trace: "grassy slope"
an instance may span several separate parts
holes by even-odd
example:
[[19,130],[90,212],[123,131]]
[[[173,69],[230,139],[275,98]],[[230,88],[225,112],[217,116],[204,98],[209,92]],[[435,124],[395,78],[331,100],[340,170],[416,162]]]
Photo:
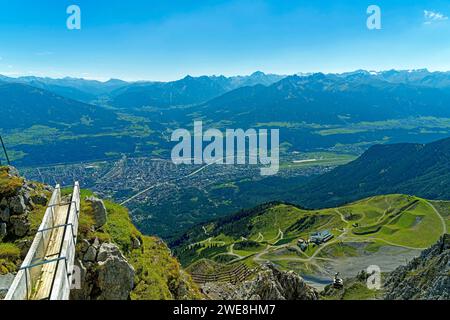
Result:
[[[82,190],[81,195],[81,211],[79,229],[80,234],[78,239],[84,239],[93,240],[98,237],[101,241],[110,241],[117,244],[135,270],[136,271],[135,282],[136,285],[130,296],[134,300],[159,300],[174,299],[174,295],[181,286],[185,286],[188,293],[185,297],[191,299],[201,298],[196,286],[191,279],[181,268],[177,260],[173,258],[169,249],[160,239],[153,237],[142,235],[132,223],[127,209],[110,201],[104,201],[108,214],[108,219],[106,224],[99,230],[93,231],[94,220],[91,206],[85,201],[85,197],[93,195],[90,191]],[[139,239],[142,245],[140,249],[132,249],[132,244],[133,238]],[[70,193],[70,190],[65,190],[66,193]]]
[[9,175],[9,168],[7,167],[0,167],[0,195],[3,197],[7,197],[15,195],[17,190],[23,185],[23,179],[18,177],[10,176]]
[[366,280],[355,278],[351,279],[346,279],[343,289],[335,289],[330,286],[326,287],[324,291],[321,295],[321,299],[326,300],[377,300],[381,299],[383,294],[382,290],[372,290],[367,287]]
[[[375,252],[382,246],[395,245],[416,248],[424,248],[433,244],[442,233],[443,229],[440,218],[434,211],[427,200],[405,195],[387,195],[365,199],[337,208],[309,211],[286,204],[275,204],[255,210],[250,215],[243,214],[235,219],[223,220],[203,226],[205,231],[191,232],[184,240],[184,244],[175,248],[182,264],[187,265],[204,258],[223,261],[227,251],[231,261],[240,257],[251,261],[260,252],[260,257],[287,265],[285,258],[308,259],[316,254],[320,257],[336,258],[356,255],[354,248],[345,244],[347,242],[366,242],[366,251]],[[298,238],[308,238],[311,232],[325,229],[331,230],[335,237],[326,248],[311,246],[304,252],[299,251],[296,242]],[[448,224],[448,212],[450,212],[450,202],[440,202],[436,207]],[[241,246],[247,239],[260,244],[252,246]]]

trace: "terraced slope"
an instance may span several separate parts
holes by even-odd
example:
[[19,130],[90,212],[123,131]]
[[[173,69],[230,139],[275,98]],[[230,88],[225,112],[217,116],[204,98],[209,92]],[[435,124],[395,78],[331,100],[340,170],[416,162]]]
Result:
[[234,284],[242,282],[251,276],[255,271],[255,270],[248,268],[248,266],[244,264],[240,263],[229,265],[221,265],[210,261],[202,260],[190,267],[190,271],[193,279],[196,283],[200,285],[205,283],[216,282],[228,282]]

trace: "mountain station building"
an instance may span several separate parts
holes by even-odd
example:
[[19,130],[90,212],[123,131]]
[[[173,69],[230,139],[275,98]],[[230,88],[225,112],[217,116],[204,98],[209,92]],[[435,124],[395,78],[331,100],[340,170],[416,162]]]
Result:
[[318,245],[326,242],[332,239],[333,238],[333,234],[328,230],[325,230],[317,232],[311,234],[310,238],[310,242],[312,242]]

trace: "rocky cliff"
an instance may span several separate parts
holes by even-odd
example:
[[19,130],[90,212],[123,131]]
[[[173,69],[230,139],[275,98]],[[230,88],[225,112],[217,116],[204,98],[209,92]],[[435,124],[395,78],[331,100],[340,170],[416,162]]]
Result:
[[[77,288],[71,291],[71,299],[94,300],[159,299],[197,299],[202,297],[197,287],[179,264],[163,241],[157,238],[142,235],[132,224],[127,209],[112,202],[99,199],[89,191],[81,190],[81,208],[77,249],[76,263],[79,274]],[[9,285],[27,253],[44,214],[47,202],[53,189],[42,184],[28,181],[20,176],[17,170],[11,167],[0,167],[0,298],[5,294]],[[62,190],[62,193],[70,194],[72,190]]]
[[41,222],[45,210],[45,206],[52,191],[51,187],[38,183],[28,181],[19,176],[18,171],[11,167],[0,167],[0,275],[4,275],[16,271],[28,251],[34,236]]
[[428,249],[422,252],[420,256],[414,259],[404,266],[401,266],[389,274],[385,282],[385,299],[392,300],[407,300],[411,299],[430,300],[446,300],[450,299],[450,234],[445,234],[437,243]]

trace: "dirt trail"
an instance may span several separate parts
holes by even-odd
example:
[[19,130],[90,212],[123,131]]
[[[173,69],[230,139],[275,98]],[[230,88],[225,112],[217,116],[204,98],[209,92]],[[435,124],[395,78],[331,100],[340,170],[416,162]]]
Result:
[[433,210],[437,215],[441,221],[443,228],[443,234],[446,234],[447,232],[447,226],[445,220],[440,213],[431,202],[425,201]]

